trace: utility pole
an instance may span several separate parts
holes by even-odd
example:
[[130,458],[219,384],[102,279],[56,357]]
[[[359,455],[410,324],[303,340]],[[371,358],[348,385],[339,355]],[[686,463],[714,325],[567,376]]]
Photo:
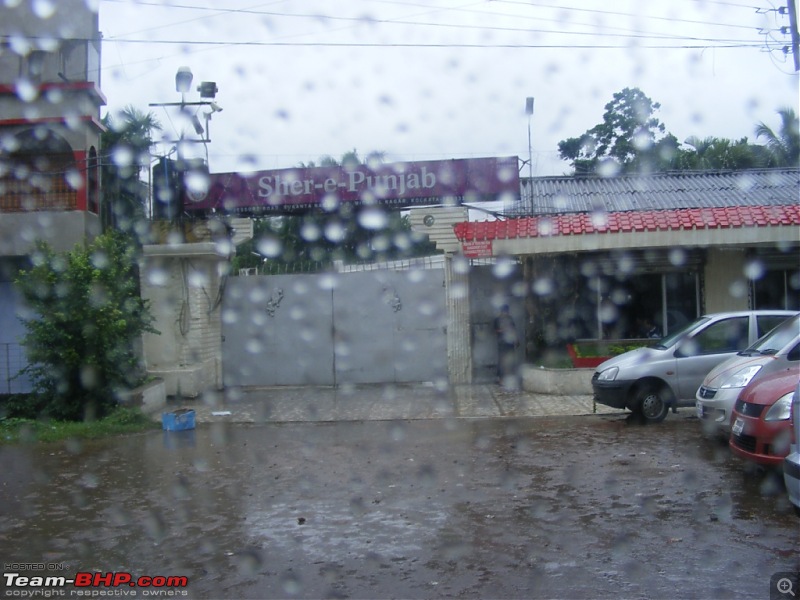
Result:
[[529,185],[532,185],[532,154],[531,131],[531,119],[534,113],[534,98],[529,96],[526,100],[526,113],[528,116],[528,135],[529,165]]
[[798,32],[798,25],[796,0],[787,0],[790,23],[791,45],[795,72],[800,71],[800,35]]
[[[181,94],[181,102],[149,103],[150,107],[178,107],[181,115],[192,124],[197,138],[187,138],[182,127],[178,140],[172,140],[176,145],[177,161],[174,167],[177,171],[177,189],[173,189],[172,176],[170,172],[172,162],[167,155],[163,159],[163,174],[164,184],[172,194],[167,194],[167,199],[155,198],[167,204],[166,212],[169,219],[179,222],[183,219],[183,204],[185,197],[200,193],[204,194],[206,190],[198,190],[197,177],[193,178],[194,186],[190,180],[192,173],[208,174],[209,169],[207,144],[210,143],[209,122],[213,113],[223,111],[214,100],[218,89],[215,82],[202,82],[197,88],[202,101],[186,102],[186,93],[190,91],[193,75],[189,67],[179,67],[176,76],[176,91]],[[203,159],[187,160],[184,154],[185,143],[202,143],[206,149],[206,159],[200,167],[197,162]],[[200,122],[196,112],[202,107],[207,107],[211,110],[205,114],[205,129]],[[152,202],[154,208],[158,206],[157,202]],[[195,107],[194,114],[189,107]],[[153,213],[161,214],[160,210]]]

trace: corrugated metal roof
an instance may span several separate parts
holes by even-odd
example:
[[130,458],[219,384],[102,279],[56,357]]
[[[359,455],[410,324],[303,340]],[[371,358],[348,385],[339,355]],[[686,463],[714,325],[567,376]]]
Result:
[[549,214],[582,213],[601,211],[613,212],[744,206],[767,206],[800,204],[800,168],[730,171],[679,172],[640,176],[623,176],[608,178],[563,176],[522,179],[521,200],[505,213],[511,216],[531,216]]

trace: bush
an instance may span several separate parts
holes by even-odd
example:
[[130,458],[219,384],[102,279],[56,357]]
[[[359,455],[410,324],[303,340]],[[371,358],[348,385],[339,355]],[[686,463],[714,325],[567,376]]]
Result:
[[598,357],[611,357],[616,356],[640,347],[647,346],[649,342],[610,343],[599,341],[597,342],[592,342],[574,343],[573,346],[576,356],[581,358]]
[[29,394],[11,394],[0,396],[0,419],[11,417],[26,419],[32,419],[36,418],[39,412],[36,407],[36,400]]
[[137,409],[117,407],[106,417],[97,421],[85,422],[25,419],[26,418],[0,418],[0,444],[11,444],[61,441],[66,440],[93,439],[115,435],[135,433],[160,428],[160,424],[145,415]]
[[135,387],[143,378],[143,371],[134,348],[134,343],[144,331],[155,332],[147,303],[139,297],[135,248],[128,238],[117,232],[110,232],[99,237],[89,246],[78,246],[68,253],[55,253],[45,243],[39,243],[32,257],[33,267],[20,273],[15,283],[30,313],[24,321],[26,332],[23,341],[30,364],[22,371],[32,379],[34,392],[22,411],[16,402],[17,412],[8,416],[43,417],[61,420],[91,420],[103,417],[117,405],[117,392]]

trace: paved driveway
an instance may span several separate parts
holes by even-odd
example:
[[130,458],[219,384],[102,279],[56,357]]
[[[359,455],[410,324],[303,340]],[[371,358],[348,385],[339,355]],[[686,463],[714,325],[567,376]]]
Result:
[[569,416],[611,413],[624,414],[601,405],[594,407],[591,396],[555,396],[508,390],[496,385],[474,385],[440,389],[432,385],[381,385],[329,387],[277,387],[232,389],[223,393],[209,394],[202,398],[174,403],[170,407],[194,408],[197,422],[210,422],[223,421],[248,423],[259,422],[303,422],[435,419],[459,417],[464,418],[549,416]]
[[[656,426],[635,426],[622,415],[563,416],[258,423],[200,422],[195,430],[179,432],[158,431],[91,442],[0,447],[0,551],[6,564],[48,564],[52,575],[71,577],[78,571],[121,572],[139,576],[187,576],[189,588],[172,590],[197,598],[769,598],[771,575],[799,569],[798,522],[776,480],[746,473],[725,446],[701,438],[699,421],[684,411]],[[126,587],[80,591],[91,592],[145,592]],[[473,401],[491,406],[482,394]],[[24,576],[38,574],[27,567]]]

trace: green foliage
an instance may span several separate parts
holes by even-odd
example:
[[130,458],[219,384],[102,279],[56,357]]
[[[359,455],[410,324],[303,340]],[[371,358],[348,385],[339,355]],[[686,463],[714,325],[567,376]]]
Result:
[[642,343],[613,344],[609,346],[609,356],[616,356],[639,348],[648,346],[652,342],[640,342]]
[[562,159],[571,161],[576,174],[593,174],[599,172],[606,174],[629,173],[645,173],[663,170],[671,161],[678,146],[677,138],[666,132],[665,126],[654,115],[661,105],[653,101],[637,88],[626,88],[614,95],[612,101],[606,104],[602,122],[578,137],[558,142],[559,153]]
[[144,376],[133,345],[144,331],[155,332],[147,303],[138,294],[135,247],[128,238],[119,233],[109,232],[99,237],[89,246],[76,246],[70,253],[56,254],[45,243],[39,243],[32,257],[33,267],[20,273],[15,283],[30,313],[24,322],[26,332],[23,341],[30,364],[23,371],[33,380],[34,392],[25,410],[11,416],[45,417],[64,420],[91,420],[105,416],[116,404],[116,392],[136,387]]
[[637,88],[626,88],[614,95],[612,101],[606,104],[602,122],[578,137],[569,138],[558,143],[560,157],[571,162],[576,175],[642,174],[672,170],[734,170],[765,167],[797,167],[800,162],[800,127],[794,109],[785,108],[778,111],[782,127],[776,132],[761,122],[756,129],[756,137],[765,139],[766,145],[750,144],[746,138],[735,141],[722,138],[690,136],[681,147],[678,141],[654,115],[660,107]]
[[47,442],[63,441],[69,439],[94,439],[106,436],[140,432],[159,428],[160,424],[149,418],[138,410],[124,407],[118,407],[103,419],[91,422],[53,421],[22,418],[8,418],[0,419],[0,444]]
[[800,121],[793,108],[783,108],[778,111],[781,121],[781,127],[777,132],[761,122],[756,129],[757,138],[766,138],[766,166],[775,167],[800,167]]
[[702,140],[693,136],[684,141],[692,150],[679,149],[673,161],[673,168],[680,170],[706,170],[715,169],[732,170],[756,168],[765,164],[764,147],[750,144],[746,138],[735,141],[722,138],[708,137]]
[[12,418],[27,419],[34,419],[38,417],[37,403],[33,400],[29,394],[11,394],[9,395],[4,395],[0,401],[0,419]]
[[[389,260],[430,255],[436,252],[435,245],[424,236],[412,231],[408,217],[397,212],[378,209],[369,209],[375,212],[367,219],[361,217],[358,211],[343,210],[333,214],[316,212],[300,216],[271,217],[255,220],[253,240],[239,246],[233,262],[233,271],[247,267],[259,267],[262,271],[293,272],[295,265],[315,264],[321,269],[328,268],[334,260],[341,260],[347,263]],[[374,223],[366,223],[370,219],[374,219]]]
[[576,356],[580,358],[586,358],[609,357],[616,356],[641,347],[647,346],[649,342],[642,342],[620,343],[612,344],[605,342],[582,342],[580,343],[574,343],[573,346]]
[[103,157],[101,170],[103,184],[102,213],[103,223],[106,228],[112,227],[125,231],[132,231],[137,223],[145,217],[145,200],[147,196],[147,187],[140,179],[141,170],[150,167],[150,148],[152,144],[152,131],[161,129],[161,125],[152,113],[144,113],[132,106],[128,106],[115,116],[107,115],[101,120],[106,129],[101,136]]

